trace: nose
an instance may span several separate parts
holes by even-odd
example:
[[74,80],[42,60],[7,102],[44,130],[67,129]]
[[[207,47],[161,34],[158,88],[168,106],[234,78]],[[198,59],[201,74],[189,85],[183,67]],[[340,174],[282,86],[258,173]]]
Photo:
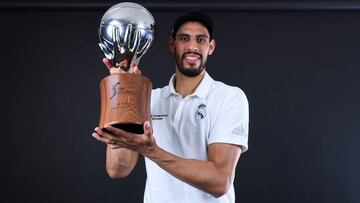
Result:
[[188,51],[197,52],[199,51],[197,40],[193,38],[192,38],[188,41],[188,45],[187,49]]

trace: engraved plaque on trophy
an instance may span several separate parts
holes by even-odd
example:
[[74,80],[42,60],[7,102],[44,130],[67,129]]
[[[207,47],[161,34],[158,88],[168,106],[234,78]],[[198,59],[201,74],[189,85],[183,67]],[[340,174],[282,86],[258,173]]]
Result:
[[99,35],[100,41],[99,45],[106,58],[109,59],[114,67],[122,69],[121,73],[109,75],[100,81],[101,109],[99,127],[102,128],[108,123],[115,127],[131,132],[141,134],[143,133],[143,125],[145,121],[150,120],[150,104],[152,85],[151,81],[143,75],[133,73],[133,66],[138,64],[141,58],[153,44],[155,36],[155,22],[153,17],[149,11],[139,4],[129,2],[125,2],[114,5],[106,11],[101,20],[99,31]]

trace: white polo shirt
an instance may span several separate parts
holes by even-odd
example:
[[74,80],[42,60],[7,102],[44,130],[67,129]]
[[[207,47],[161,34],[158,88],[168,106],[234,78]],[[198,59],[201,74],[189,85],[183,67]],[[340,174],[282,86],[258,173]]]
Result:
[[[173,83],[174,75],[170,80],[169,85],[152,91],[151,105],[153,133],[157,143],[162,149],[180,157],[188,159],[207,160],[207,148],[210,143],[227,143],[241,145],[243,153],[247,150],[249,113],[247,98],[244,93],[240,88],[227,85],[221,82],[215,81],[206,73],[203,79],[193,94],[189,95],[184,98],[175,91]],[[184,182],[181,181],[164,170],[151,160],[145,158],[147,177],[144,198],[145,203],[235,203],[234,187],[232,185],[227,193],[221,197],[217,198]]]

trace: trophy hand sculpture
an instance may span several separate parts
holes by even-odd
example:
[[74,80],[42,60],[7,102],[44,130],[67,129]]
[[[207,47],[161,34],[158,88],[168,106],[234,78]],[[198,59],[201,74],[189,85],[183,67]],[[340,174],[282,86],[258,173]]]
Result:
[[129,2],[125,2],[114,5],[106,11],[101,20],[99,31],[99,35],[100,41],[99,45],[106,58],[111,62],[114,67],[122,69],[124,73],[113,74],[108,76],[101,80],[100,85],[101,109],[99,127],[104,129],[104,125],[108,123],[116,127],[126,131],[141,134],[143,133],[143,125],[145,121],[150,120],[150,104],[152,85],[151,81],[143,75],[133,74],[133,66],[138,65],[141,58],[153,44],[155,37],[155,22],[153,17],[147,9],[138,4]]

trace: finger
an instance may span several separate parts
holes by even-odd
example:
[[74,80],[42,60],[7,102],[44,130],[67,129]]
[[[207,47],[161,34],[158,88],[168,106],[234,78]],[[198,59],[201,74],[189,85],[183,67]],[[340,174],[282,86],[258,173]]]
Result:
[[151,125],[149,121],[146,121],[143,126],[144,132],[144,134],[149,135],[153,134],[152,133],[152,130]]
[[144,122],[143,126],[144,134],[137,139],[140,139],[140,142],[145,143],[149,143],[152,139],[152,132],[151,125],[149,121],[145,121],[147,122]]
[[116,137],[112,134],[110,133],[112,132],[107,132],[98,127],[96,127],[95,130],[100,137],[106,139],[101,141],[105,142],[109,144],[110,143],[112,143],[110,142],[116,139]]
[[112,134],[110,133],[112,132],[107,132],[107,131],[100,128],[101,127],[97,127],[94,129],[96,133],[103,137],[105,137]]
[[109,59],[105,58],[103,58],[103,62],[106,67],[110,70],[111,68],[115,68],[111,63]]
[[101,136],[105,133],[104,132],[101,128],[97,127],[93,130],[95,130],[95,132]]
[[109,142],[112,142],[106,138],[103,137],[96,133],[92,133],[92,136],[97,140],[104,143],[109,144]]
[[134,66],[133,69],[135,74],[140,75],[141,75],[141,72],[139,68],[137,67],[139,66]]

